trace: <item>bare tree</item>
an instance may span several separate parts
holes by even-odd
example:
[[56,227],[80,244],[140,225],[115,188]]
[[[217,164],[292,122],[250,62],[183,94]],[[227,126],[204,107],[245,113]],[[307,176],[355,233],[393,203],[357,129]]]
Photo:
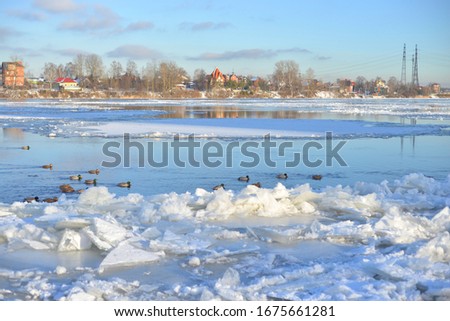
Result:
[[103,74],[103,69],[104,69],[102,60],[100,56],[95,54],[91,54],[87,56],[86,55],[85,63],[86,71],[88,76],[91,80],[94,86],[95,86],[95,84],[100,78]]
[[132,76],[138,76],[138,70],[136,62],[132,61],[134,60],[129,59],[127,62],[126,69],[126,73]]
[[111,64],[110,69],[110,76],[111,80],[110,82],[110,86],[116,89],[118,89],[120,86],[120,79],[122,75],[123,71],[123,70],[122,66],[120,62],[114,60]]
[[158,68],[156,64],[148,62],[144,68],[143,71],[142,75],[144,79],[146,90],[149,91],[155,92],[156,88],[156,82],[158,75]]
[[79,79],[82,79],[85,75],[85,58],[86,58],[83,54],[79,54],[74,58],[73,63],[73,76]]
[[57,78],[61,78],[65,77],[66,73],[65,75],[65,67],[61,64],[60,63],[57,67],[56,72],[56,76]]
[[387,84],[389,88],[390,92],[395,93],[393,92],[398,92],[398,91],[400,88],[400,83],[396,77],[392,76],[393,77],[390,77],[387,83]]
[[315,74],[313,69],[312,68],[308,68],[305,75],[307,86],[306,92],[308,97],[312,97],[315,95],[317,88],[317,81],[315,78]]
[[166,92],[171,91],[177,83],[183,82],[183,80],[188,79],[186,71],[182,68],[178,67],[175,62],[162,62],[159,66],[159,75],[161,83],[161,91]]
[[369,87],[368,82],[365,77],[361,76],[357,76],[355,82],[355,89],[353,89],[357,92],[360,92],[365,93],[366,91]]
[[57,78],[58,68],[56,64],[49,62],[51,63],[45,63],[43,73],[45,81],[47,81],[49,84],[49,88],[53,87],[52,86],[52,84],[55,80]]
[[131,89],[136,90],[139,80],[137,65],[133,60],[129,59],[127,62],[125,76],[124,74],[121,78],[121,87],[126,90],[130,90]]
[[72,62],[69,62],[65,64],[64,69],[64,73],[65,77],[69,77],[74,78],[74,66]]
[[110,75],[112,78],[116,78],[119,79],[123,72],[123,70],[122,66],[120,62],[114,60],[111,64],[110,67]]
[[275,70],[273,74],[273,81],[277,89],[281,92],[288,93],[292,98],[300,91],[301,87],[301,78],[299,70],[299,65],[295,61],[291,60],[287,60],[283,61],[280,61],[275,64]]
[[202,69],[196,69],[194,73],[194,78],[193,80],[197,89],[202,91],[205,90],[206,83],[207,81],[207,77],[206,72]]

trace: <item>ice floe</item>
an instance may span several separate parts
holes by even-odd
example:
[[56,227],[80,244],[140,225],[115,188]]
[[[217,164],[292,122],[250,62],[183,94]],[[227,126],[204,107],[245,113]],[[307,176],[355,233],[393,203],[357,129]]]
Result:
[[[280,183],[272,189],[259,188],[250,185],[238,191],[222,190],[210,192],[199,188],[193,193],[173,193],[149,196],[134,194],[117,197],[105,187],[92,187],[75,199],[60,198],[58,204],[24,203],[3,204],[0,219],[0,247],[5,258],[26,251],[53,253],[81,253],[94,251],[99,254],[97,267],[57,265],[52,269],[14,270],[14,266],[0,271],[0,276],[11,283],[10,292],[2,292],[3,298],[12,298],[14,291],[27,293],[24,299],[89,300],[120,299],[185,299],[256,300],[284,299],[289,300],[389,300],[450,299],[450,203],[450,174],[446,180],[438,181],[418,173],[412,173],[392,182],[384,181],[379,184],[359,182],[351,186],[331,186],[315,191],[307,184],[288,189]],[[124,278],[108,276],[111,269],[124,272]],[[20,284],[15,281],[22,272],[29,275]],[[140,277],[133,277],[125,272],[131,268]]]

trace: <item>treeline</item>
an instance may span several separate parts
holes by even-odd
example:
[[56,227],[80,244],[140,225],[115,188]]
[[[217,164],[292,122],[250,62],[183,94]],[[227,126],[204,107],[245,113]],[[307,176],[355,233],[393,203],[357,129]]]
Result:
[[46,85],[51,89],[51,82],[58,77],[69,77],[78,80],[80,87],[94,90],[135,92],[168,93],[182,87],[200,91],[211,91],[217,89],[239,90],[246,93],[252,94],[259,91],[274,92],[283,97],[314,97],[318,91],[332,91],[338,96],[344,96],[352,94],[377,94],[387,96],[398,96],[405,97],[430,94],[426,89],[402,85],[396,78],[392,77],[386,82],[379,77],[373,80],[368,80],[362,76],[357,77],[354,81],[343,79],[337,79],[335,83],[324,83],[316,79],[314,72],[310,67],[303,75],[300,71],[300,67],[294,60],[284,60],[276,63],[272,74],[265,77],[256,77],[251,75],[239,76],[237,81],[229,80],[219,83],[211,79],[211,73],[201,69],[196,69],[192,78],[182,67],[171,61],[157,63],[149,61],[140,69],[134,60],[128,60],[125,66],[116,60],[106,67],[100,56],[95,54],[84,55],[79,53],[73,60],[65,64],[57,65],[51,62],[45,63],[43,70],[43,75]]
[[[110,90],[159,92],[163,93],[174,90],[177,86],[183,84],[190,88],[201,91],[208,91],[219,87],[227,89],[253,91],[257,90],[268,91],[276,91],[284,96],[295,97],[307,93],[313,94],[313,85],[318,81],[312,79],[313,71],[309,69],[303,82],[299,65],[292,60],[276,62],[273,74],[267,77],[256,77],[252,75],[240,76],[237,81],[230,80],[220,83],[211,78],[211,74],[202,69],[195,70],[192,79],[187,72],[173,61],[156,63],[149,62],[139,70],[135,61],[129,59],[125,66],[115,59],[107,68],[103,63],[101,57],[95,54],[86,55],[78,54],[72,61],[65,64],[57,65],[51,62],[45,63],[43,70],[43,76],[50,88],[52,80],[62,77],[69,77],[78,80],[80,87],[97,90]],[[307,87],[308,92],[303,92],[303,86]]]

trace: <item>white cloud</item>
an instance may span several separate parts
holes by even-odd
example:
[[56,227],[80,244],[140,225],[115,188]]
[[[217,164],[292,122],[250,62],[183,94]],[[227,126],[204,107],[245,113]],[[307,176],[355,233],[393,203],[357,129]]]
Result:
[[154,24],[152,22],[148,21],[138,21],[140,22],[131,23],[126,27],[122,30],[125,32],[131,32],[136,31],[153,29],[154,28]]
[[82,16],[78,16],[75,18],[65,20],[60,26],[60,29],[67,30],[78,31],[80,32],[105,30],[117,27],[120,17],[114,12],[110,9],[104,6],[100,5],[96,5],[91,13],[86,13]]
[[194,23],[190,22],[184,22],[180,24],[179,25],[179,29],[184,30],[199,31],[214,30],[223,29],[227,28],[232,27],[232,24],[225,22],[220,22],[218,23],[209,21],[205,21],[205,22]]
[[44,13],[40,12],[31,12],[26,10],[16,9],[12,9],[8,11],[9,15],[14,17],[28,21],[42,21],[46,19],[46,15]]
[[194,57],[189,57],[188,60],[221,60],[244,59],[262,59],[274,57],[280,54],[289,53],[312,53],[308,50],[295,47],[294,48],[273,50],[261,49],[248,49],[233,51],[228,51],[221,53],[204,53],[198,56]]
[[151,49],[141,45],[122,45],[111,51],[107,53],[107,57],[117,58],[121,58],[138,59],[136,60],[145,59],[160,59],[163,55],[159,51]]
[[64,49],[54,50],[54,51],[62,56],[73,57],[77,56],[79,54],[87,55],[89,53],[83,50],[81,50],[77,48],[68,48]]
[[73,0],[56,0],[58,1],[50,0],[34,0],[33,4],[36,7],[51,13],[60,13],[71,12],[79,10],[81,6],[73,2]]
[[8,39],[9,38],[18,36],[22,35],[22,33],[10,28],[6,27],[0,27],[0,42],[2,42]]

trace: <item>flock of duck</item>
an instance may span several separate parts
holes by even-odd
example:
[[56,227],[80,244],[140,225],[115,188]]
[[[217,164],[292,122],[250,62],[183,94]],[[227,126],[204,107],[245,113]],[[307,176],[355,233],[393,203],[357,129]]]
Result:
[[[245,176],[242,176],[237,179],[239,181],[248,183],[250,180],[249,174]],[[277,179],[284,179],[284,180],[288,178],[288,174],[286,173],[281,173],[276,176]],[[213,187],[213,190],[225,189],[225,185],[223,183]],[[311,178],[314,180],[320,180],[322,179],[322,175],[318,174],[316,174],[311,176]],[[261,188],[262,186],[260,182],[258,182],[251,184],[251,185]]]
[[[76,190],[69,184],[64,184],[59,186],[60,191],[63,193],[75,193],[73,192],[82,193],[85,189],[80,189]],[[97,186],[97,179],[95,178],[93,179],[87,179],[83,181],[87,185]],[[83,178],[81,174],[68,176],[71,181],[81,181]],[[117,184],[118,187],[129,188],[131,187],[131,181],[121,182]],[[38,196],[34,197],[29,197],[24,199],[24,202],[29,202],[29,203],[34,201],[39,202],[40,200]],[[57,196],[52,198],[47,198],[43,199],[42,202],[52,203],[58,201]],[[245,182],[249,183],[250,179],[249,175],[238,177],[238,181]],[[94,169],[92,170],[88,170],[87,173],[95,175],[100,175],[100,169]],[[287,179],[289,174],[285,173],[281,173],[276,176],[277,179]],[[225,185],[222,183],[215,186],[214,185],[213,190],[225,189]],[[322,175],[318,174],[310,176],[314,180],[322,180]],[[53,164],[48,164],[42,165],[42,168],[53,170]],[[250,185],[252,185],[261,188],[262,186],[260,182],[257,182]],[[21,149],[28,150],[31,148],[28,146],[23,146]]]
[[[28,197],[23,200],[28,203],[35,202],[40,202],[53,203],[58,201],[58,197],[46,198],[41,200],[38,196],[33,197]],[[76,190],[69,184],[63,184],[58,187],[62,193],[75,193],[75,192],[80,194],[86,190],[84,189],[80,189]],[[84,182],[86,185],[93,186],[97,186],[97,179],[95,178],[93,179],[85,179]],[[82,181],[83,178],[81,174],[76,175],[69,175],[69,179],[73,181]],[[131,181],[121,182],[117,184],[118,187],[129,188],[131,187]],[[100,169],[87,170],[88,174],[96,175],[100,175]],[[51,164],[47,164],[40,166],[45,169],[53,170],[53,164],[49,163]],[[25,146],[21,148],[28,151],[29,146]]]

